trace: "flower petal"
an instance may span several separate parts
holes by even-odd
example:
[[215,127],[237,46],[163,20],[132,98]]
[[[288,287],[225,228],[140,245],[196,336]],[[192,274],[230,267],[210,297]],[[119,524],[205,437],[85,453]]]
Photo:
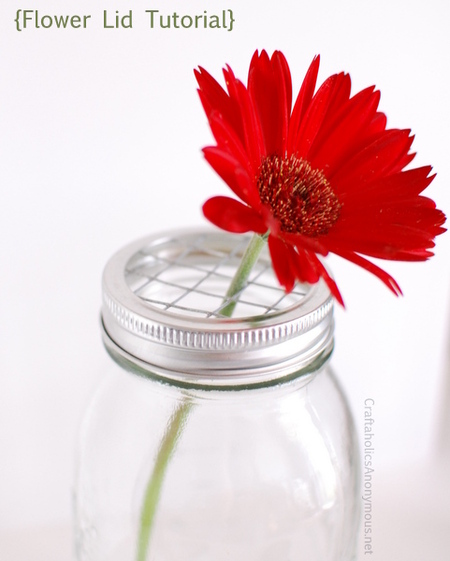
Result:
[[403,158],[407,153],[411,145],[412,141],[409,130],[400,130],[392,129],[381,133],[375,140],[348,160],[343,166],[334,173],[328,175],[328,179],[332,184],[335,191],[338,196],[356,184],[360,186],[390,173],[399,160]]
[[[326,113],[321,123],[313,144],[320,146],[321,142],[327,139],[328,137],[345,114],[348,112],[350,100],[351,84],[351,80],[348,74],[341,73],[336,75],[333,87],[331,93]],[[311,164],[312,153],[310,149],[307,155]]]
[[198,91],[203,107],[208,118],[213,110],[220,113],[224,119],[233,129],[238,137],[243,141],[243,130],[238,107],[235,100],[231,99],[227,93],[213,77],[203,68],[199,66],[199,70],[193,70],[199,86]]
[[351,251],[333,251],[334,253],[355,264],[365,269],[376,276],[397,296],[402,295],[402,292],[398,284],[393,277],[383,270],[371,262],[367,260],[359,255]]
[[345,305],[341,294],[334,280],[330,275],[318,257],[314,254],[310,254],[310,259],[316,264],[316,269],[320,275],[326,283],[331,293],[338,302],[345,308]]
[[292,87],[290,81],[290,74],[286,74],[287,63],[281,53],[275,52],[270,60],[265,50],[259,56],[256,50],[251,62],[248,79],[248,90],[260,122],[265,146],[266,154],[282,153],[283,141],[287,135],[288,120],[290,112],[290,103]]
[[251,199],[251,195],[242,188],[244,184],[237,179],[238,172],[245,173],[240,166],[240,162],[231,155],[220,148],[212,146],[214,147],[204,147],[203,152],[206,160],[216,172],[227,184],[239,198],[246,202]]
[[288,155],[294,153],[294,144],[297,137],[300,126],[313,97],[316,84],[320,61],[320,56],[315,56],[306,74],[296,100],[290,121],[289,128],[287,146]]
[[321,276],[325,281],[331,293],[344,308],[344,303],[339,290],[335,282],[330,276],[318,257],[315,253],[310,251],[299,248],[294,249],[292,246],[289,246],[289,255],[291,264],[291,268],[295,271],[296,278],[301,282],[307,282],[311,284],[316,283]]
[[373,200],[386,201],[390,199],[395,200],[418,195],[426,189],[435,177],[435,174],[431,176],[432,166],[424,166],[419,168],[389,174],[389,175],[377,178],[373,181],[366,184],[363,189],[356,183],[347,186],[345,193],[341,193],[340,198],[341,203],[346,206],[356,204],[362,200],[365,206],[369,199]]
[[296,279],[296,275],[291,263],[289,250],[289,246],[280,239],[272,235],[269,235],[268,242],[269,249],[274,271],[280,284],[285,288],[286,292],[291,292],[294,286]]
[[209,117],[209,122],[211,130],[216,140],[218,147],[228,153],[239,162],[240,167],[247,170],[249,174],[253,175],[253,171],[249,162],[247,153],[239,138],[233,130],[218,111],[212,111]]
[[292,81],[289,66],[283,54],[279,51],[275,51],[272,60],[273,60],[276,77],[277,86],[279,90],[279,98],[285,101],[283,105],[282,118],[282,141],[281,154],[285,154],[287,149],[287,144],[288,138],[290,117],[292,104]]
[[314,96],[303,118],[292,144],[292,152],[299,157],[303,157],[307,159],[309,150],[320,129],[331,102],[333,92],[337,79],[337,75],[333,75],[325,81]]
[[380,232],[380,236],[377,240],[375,235],[370,236],[369,239],[328,239],[328,247],[331,252],[336,253],[340,251],[350,251],[381,259],[401,261],[424,261],[433,255],[429,248],[434,247],[434,242],[427,239],[422,239],[419,235],[419,241],[410,241],[414,233],[413,229],[409,232],[404,228],[403,234],[399,228],[396,238],[388,238],[384,232]]
[[289,245],[291,262],[293,263],[296,276],[299,281],[313,284],[319,280],[320,276],[315,265],[311,261],[311,255],[316,255],[302,248],[290,246]]
[[203,206],[203,212],[206,218],[215,225],[227,231],[235,233],[243,233],[252,231],[263,235],[267,230],[264,222],[258,214],[251,208],[234,199],[223,196],[216,196],[206,201]]
[[318,134],[309,154],[309,161],[314,168],[321,169],[327,176],[332,174],[335,168],[350,158],[354,153],[356,147],[360,141],[359,136],[372,120],[376,112],[380,96],[378,91],[374,92],[372,88],[367,88],[352,98],[343,106],[335,119],[332,127],[322,127],[320,134]]
[[321,241],[321,237],[313,237],[305,236],[301,234],[296,234],[284,232],[281,234],[284,240],[298,249],[300,248],[318,253],[324,256],[328,255],[328,251],[326,247]]
[[366,130],[361,133],[361,145],[367,145],[367,139],[375,137],[376,135],[386,129],[387,122],[387,118],[385,114],[381,112],[376,112],[370,124],[368,125]]
[[248,91],[241,81],[237,80],[229,67],[224,72],[230,96],[237,104],[239,108],[243,131],[244,144],[251,164],[256,174],[262,159],[266,154],[263,131],[253,103]]

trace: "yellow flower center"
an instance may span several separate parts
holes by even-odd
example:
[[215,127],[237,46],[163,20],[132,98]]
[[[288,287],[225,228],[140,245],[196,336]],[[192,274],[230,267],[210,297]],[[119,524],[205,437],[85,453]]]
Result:
[[293,156],[285,159],[275,155],[266,157],[261,164],[257,181],[261,201],[272,209],[273,215],[280,221],[282,231],[301,234],[312,237],[326,234],[339,217],[341,205],[324,174],[321,170],[313,169],[307,161]]

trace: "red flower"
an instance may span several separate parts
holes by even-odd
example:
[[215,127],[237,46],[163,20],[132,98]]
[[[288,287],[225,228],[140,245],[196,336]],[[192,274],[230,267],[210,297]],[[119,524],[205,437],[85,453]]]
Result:
[[432,255],[433,238],[443,232],[444,214],[435,208],[435,202],[419,194],[434,180],[429,166],[403,171],[415,156],[409,152],[413,139],[409,130],[386,129],[386,116],[377,110],[381,93],[371,86],[350,98],[351,83],[349,74],[340,73],[329,77],[314,94],[320,57],[313,59],[291,112],[292,94],[290,71],[283,53],[276,51],[271,58],[263,51],[255,53],[250,64],[247,88],[235,77],[230,67],[223,70],[228,92],[204,69],[195,70],[201,100],[217,145],[203,148],[206,159],[242,202],[225,196],[215,196],[202,206],[206,218],[222,229],[237,233],[252,231],[262,235],[269,231],[268,242],[274,269],[281,285],[290,292],[296,280],[315,284],[322,276],[335,297],[342,303],[340,292],[317,256],[332,252],[366,269],[377,276],[396,294],[402,294],[399,286],[390,275],[362,256],[405,261],[423,261]]

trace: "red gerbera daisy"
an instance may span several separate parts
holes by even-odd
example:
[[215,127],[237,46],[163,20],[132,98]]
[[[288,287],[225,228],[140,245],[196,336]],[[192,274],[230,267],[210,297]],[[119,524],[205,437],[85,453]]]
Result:
[[405,261],[420,261],[432,256],[433,238],[443,232],[444,214],[435,208],[434,202],[420,194],[434,178],[429,166],[403,171],[415,156],[409,151],[413,140],[409,130],[386,129],[386,116],[377,110],[381,94],[372,86],[351,97],[350,75],[342,73],[330,76],[315,93],[320,57],[315,57],[306,75],[292,110],[292,87],[289,67],[283,54],[277,50],[270,59],[265,51],[256,51],[250,63],[247,87],[235,77],[229,65],[224,71],[227,91],[203,68],[195,71],[201,100],[217,145],[203,149],[206,159],[241,201],[223,196],[212,197],[203,206],[204,215],[218,227],[231,232],[240,233],[252,231],[262,235],[268,233],[269,250],[276,275],[287,291],[291,291],[296,280],[315,284],[322,276],[335,297],[342,303],[340,292],[317,256],[332,252],[366,269],[377,276],[396,294],[402,293],[397,283],[390,275],[362,256]]

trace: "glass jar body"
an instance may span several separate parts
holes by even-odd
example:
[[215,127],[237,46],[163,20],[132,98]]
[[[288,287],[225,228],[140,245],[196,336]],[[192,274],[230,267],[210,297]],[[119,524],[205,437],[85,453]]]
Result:
[[113,362],[107,377],[95,395],[87,411],[80,437],[75,494],[76,545],[78,561],[137,561],[143,499],[163,441],[176,412],[184,408],[184,421],[161,479],[161,487],[146,553],[147,561],[230,561],[240,559],[255,561],[293,560],[298,561],[349,561],[353,559],[359,518],[359,455],[352,419],[341,389],[327,363],[313,374],[299,374],[284,382],[250,388],[204,389],[176,385],[128,371]]

